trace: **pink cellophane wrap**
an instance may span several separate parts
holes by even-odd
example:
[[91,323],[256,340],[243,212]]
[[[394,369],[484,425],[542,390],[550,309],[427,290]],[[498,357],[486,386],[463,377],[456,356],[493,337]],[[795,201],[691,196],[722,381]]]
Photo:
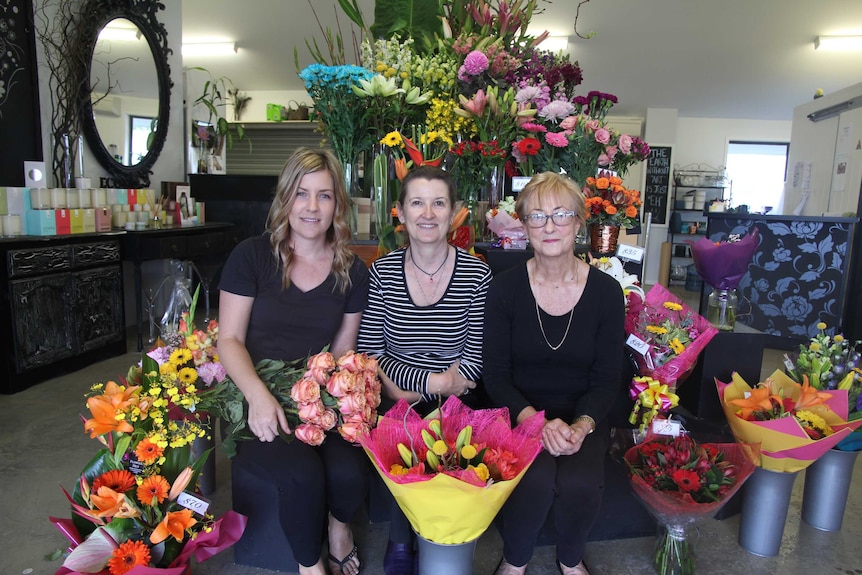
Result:
[[[129,571],[127,575],[183,575],[188,572],[190,560],[193,554],[197,562],[202,562],[235,544],[243,534],[247,521],[246,517],[231,510],[222,515],[213,525],[212,530],[208,533],[204,531],[200,532],[195,539],[187,542],[178,556],[171,563],[169,567],[163,568],[138,566]],[[72,542],[71,549],[82,543],[83,539],[70,519],[49,517],[49,520]],[[60,566],[54,575],[110,575],[107,569],[95,574],[86,574]]]
[[[698,332],[698,337],[688,344],[681,354],[674,356],[662,365],[656,366],[652,347],[647,358],[637,354],[633,354],[637,361],[641,375],[648,375],[661,382],[675,388],[696,364],[699,355],[718,331],[709,321],[695,312],[681,300],[661,285],[656,283],[647,293],[643,305],[646,313],[656,320],[652,323],[657,323],[668,317],[684,317],[690,311],[692,315],[693,326]],[[676,312],[664,308],[664,302],[673,302],[681,305],[683,310]],[[636,320],[626,322],[627,329],[634,329],[642,323]],[[641,340],[648,341],[647,333],[635,333]]]
[[489,229],[499,238],[504,249],[525,249],[527,236],[522,222],[502,210],[498,210],[496,215],[486,214],[486,218]]
[[477,477],[473,471],[461,470],[446,473],[393,475],[389,472],[393,464],[403,464],[397,448],[398,442],[414,448],[419,461],[424,461],[428,449],[422,439],[421,430],[428,428],[428,421],[422,418],[402,399],[383,416],[370,434],[361,436],[360,441],[384,481],[416,531],[426,539],[443,544],[456,544],[473,540],[484,532],[541,449],[541,433],[544,422],[544,412],[540,412],[511,429],[508,409],[471,410],[456,397],[450,395],[438,413],[428,417],[440,417],[443,436],[452,442],[467,424],[473,427],[471,443],[510,451],[516,458],[513,467],[517,477],[487,485]]
[[702,238],[696,242],[690,241],[693,262],[698,273],[705,282],[717,289],[733,289],[737,288],[749,265],[758,246],[758,229],[753,227],[752,232],[737,242],[730,243],[722,242],[718,244],[706,238]]
[[[644,505],[661,524],[681,526],[695,523],[698,519],[715,514],[739,489],[755,469],[758,449],[750,445],[738,443],[703,443],[699,445],[709,445],[724,453],[724,459],[734,465],[736,481],[723,495],[719,501],[707,503],[698,503],[687,493],[658,490],[649,486],[643,478],[629,472],[629,478],[633,490]],[[638,449],[650,441],[660,436],[651,435],[642,443],[628,449],[624,457],[629,464],[638,463]]]

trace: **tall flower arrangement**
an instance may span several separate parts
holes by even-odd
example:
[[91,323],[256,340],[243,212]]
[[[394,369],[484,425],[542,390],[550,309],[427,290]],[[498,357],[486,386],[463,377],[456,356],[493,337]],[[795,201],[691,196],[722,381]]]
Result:
[[245,518],[231,511],[218,520],[207,512],[207,503],[193,493],[196,478],[210,452],[196,458],[191,451],[191,442],[211,432],[206,421],[195,417],[199,398],[195,384],[187,382],[195,371],[161,370],[155,360],[143,355],[140,386],[124,381],[95,384],[86,397],[90,417],[84,421],[84,430],[103,445],[78,478],[71,494],[64,490],[72,507],[73,519],[50,518],[72,542],[73,549],[58,573],[96,573],[120,575],[136,567],[176,568],[186,566],[193,554],[201,561],[239,540],[245,525]]

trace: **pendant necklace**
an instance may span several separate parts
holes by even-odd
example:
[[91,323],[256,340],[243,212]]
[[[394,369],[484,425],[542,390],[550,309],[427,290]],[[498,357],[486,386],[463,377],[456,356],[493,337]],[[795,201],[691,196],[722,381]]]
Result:
[[448,259],[449,249],[448,244],[447,244],[445,257],[442,262],[435,271],[430,273],[419,266],[412,252],[412,247],[408,246],[408,250],[410,253],[411,261],[416,269],[417,269],[428,277],[429,284],[434,282],[434,277],[442,268],[446,263]]
[[[564,333],[560,342],[555,346],[550,343],[546,335],[541,318],[539,305],[537,300],[535,300],[535,305],[537,317],[541,333],[545,342],[552,351],[557,351],[562,346],[566,339],[569,332],[573,316],[574,308],[574,304],[569,314],[568,322]],[[578,268],[576,268],[575,272],[574,283],[577,288]]]
[[432,305],[436,302],[436,298],[440,283],[433,284],[431,298],[425,290],[422,282],[416,273],[414,268],[414,277],[419,288],[422,294],[426,300],[426,305]]

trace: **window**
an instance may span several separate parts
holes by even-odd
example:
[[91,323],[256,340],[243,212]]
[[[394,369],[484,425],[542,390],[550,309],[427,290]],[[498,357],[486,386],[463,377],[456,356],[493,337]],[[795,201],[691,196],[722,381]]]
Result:
[[156,118],[152,117],[130,116],[130,139],[129,143],[130,157],[129,165],[133,165],[138,164],[149,151],[148,142],[151,133],[155,131],[156,127]]
[[727,175],[732,181],[732,206],[748,205],[751,212],[767,213],[779,205],[783,192],[787,166],[789,143],[751,142],[731,141],[728,146],[726,167]]

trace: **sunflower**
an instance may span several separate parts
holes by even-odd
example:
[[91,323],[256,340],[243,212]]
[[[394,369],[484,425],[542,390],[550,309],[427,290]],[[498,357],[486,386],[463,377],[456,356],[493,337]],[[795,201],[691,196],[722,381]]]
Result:
[[134,476],[132,473],[126,470],[111,470],[103,473],[94,480],[91,488],[93,492],[97,492],[101,486],[106,486],[118,493],[123,493],[132,489],[136,484]]
[[160,475],[153,475],[144,479],[137,491],[137,497],[140,502],[147,505],[151,505],[153,500],[156,499],[158,503],[162,503],[168,495],[170,490],[170,486],[166,479]]
[[146,567],[150,562],[150,555],[149,548],[142,541],[127,541],[122,543],[113,552],[111,557],[108,562],[108,569],[112,575],[123,575],[138,565]]

